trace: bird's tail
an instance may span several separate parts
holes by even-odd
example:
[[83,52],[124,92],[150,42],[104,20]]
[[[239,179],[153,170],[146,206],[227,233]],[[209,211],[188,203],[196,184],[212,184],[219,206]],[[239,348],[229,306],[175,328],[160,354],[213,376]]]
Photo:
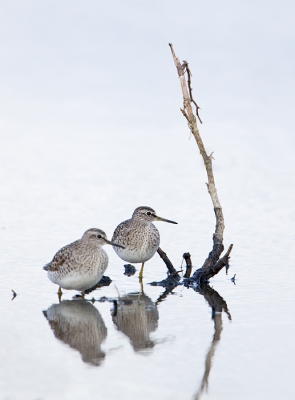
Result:
[[50,264],[51,263],[47,264],[43,267],[43,271],[44,270],[48,271],[50,268]]

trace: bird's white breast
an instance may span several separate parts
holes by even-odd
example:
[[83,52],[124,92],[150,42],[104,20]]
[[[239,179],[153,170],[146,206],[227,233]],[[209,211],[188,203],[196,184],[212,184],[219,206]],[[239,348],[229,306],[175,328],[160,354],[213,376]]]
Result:
[[108,258],[107,254],[104,250],[100,248],[95,254],[95,252],[88,256],[86,260],[84,257],[83,263],[78,261],[75,263],[66,263],[57,271],[48,271],[48,278],[54,283],[60,286],[65,289],[83,291],[90,288],[98,283],[102,277],[107,267],[108,263]]
[[118,256],[125,261],[133,263],[141,263],[146,261],[153,257],[157,250],[159,246],[160,242],[160,237],[159,233],[157,229],[154,225],[150,223],[151,224],[143,224],[137,227],[137,229],[122,230],[120,235],[116,238],[116,242],[124,246],[125,249],[113,247]]

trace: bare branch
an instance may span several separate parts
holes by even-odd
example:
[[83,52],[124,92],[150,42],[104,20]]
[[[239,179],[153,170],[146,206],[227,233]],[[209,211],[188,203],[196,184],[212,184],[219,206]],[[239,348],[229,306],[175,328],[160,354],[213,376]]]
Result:
[[[224,249],[223,244],[224,219],[221,205],[218,196],[215,184],[212,165],[213,152],[208,156],[199,131],[197,123],[197,119],[192,110],[192,102],[196,107],[196,114],[199,119],[198,112],[199,107],[193,98],[192,94],[191,79],[192,75],[186,60],[181,64],[174,51],[173,44],[169,44],[180,81],[183,97],[183,101],[184,107],[182,112],[188,121],[188,125],[197,143],[198,147],[203,159],[207,174],[208,179],[207,188],[213,204],[216,220],[215,231],[213,235],[213,250],[210,252],[201,269],[196,271],[191,279],[195,280],[199,283],[208,281],[208,276],[212,276],[218,272],[212,273],[215,271],[222,265],[224,266],[225,259],[229,259],[229,255],[223,259],[219,260],[219,258]],[[185,77],[185,73],[187,73],[187,83]]]

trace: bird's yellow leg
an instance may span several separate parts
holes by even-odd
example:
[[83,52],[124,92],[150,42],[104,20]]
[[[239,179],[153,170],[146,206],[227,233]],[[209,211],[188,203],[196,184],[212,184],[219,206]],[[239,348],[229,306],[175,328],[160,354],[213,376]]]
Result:
[[85,293],[85,291],[82,291],[81,294],[83,299],[84,299]]
[[60,302],[61,300],[61,298],[63,293],[61,289],[61,287],[60,286],[58,290],[57,294],[58,292],[58,298]]
[[139,275],[139,281],[142,282],[143,274],[144,267],[144,263],[143,261],[142,265]]

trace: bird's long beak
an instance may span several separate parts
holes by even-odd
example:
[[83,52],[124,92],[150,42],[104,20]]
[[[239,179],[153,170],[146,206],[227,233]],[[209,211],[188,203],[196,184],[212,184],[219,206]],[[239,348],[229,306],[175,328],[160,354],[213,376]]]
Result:
[[106,243],[111,245],[114,246],[125,249],[125,247],[116,243],[110,241],[106,239],[105,240]]
[[175,224],[179,224],[177,222],[170,220],[162,218],[158,216],[156,216],[156,220],[159,221],[161,221],[170,223]]

